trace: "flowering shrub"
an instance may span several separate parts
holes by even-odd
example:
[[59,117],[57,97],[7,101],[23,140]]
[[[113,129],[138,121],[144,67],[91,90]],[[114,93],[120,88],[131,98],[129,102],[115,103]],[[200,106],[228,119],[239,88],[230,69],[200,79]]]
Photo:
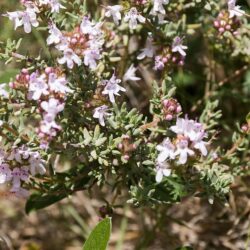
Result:
[[[113,4],[100,5],[93,1],[21,0],[17,10],[8,11],[2,15],[13,23],[14,29],[21,32],[23,41],[8,40],[0,42],[0,59],[7,64],[14,60],[20,69],[18,74],[0,85],[1,105],[1,138],[0,183],[6,185],[6,194],[27,197],[26,212],[48,206],[80,190],[91,190],[94,186],[111,188],[114,193],[114,199],[108,206],[114,208],[119,195],[136,206],[178,203],[182,197],[193,195],[205,197],[211,204],[216,199],[226,202],[235,176],[247,175],[249,170],[249,135],[250,131],[249,98],[250,89],[248,65],[250,56],[250,41],[247,6],[239,6],[235,0],[224,1],[144,0],[117,1]],[[39,33],[45,45],[39,54],[22,53],[21,48],[27,34],[33,32]],[[70,162],[68,169],[58,167],[58,162]],[[234,105],[240,106],[239,110],[234,111]]]

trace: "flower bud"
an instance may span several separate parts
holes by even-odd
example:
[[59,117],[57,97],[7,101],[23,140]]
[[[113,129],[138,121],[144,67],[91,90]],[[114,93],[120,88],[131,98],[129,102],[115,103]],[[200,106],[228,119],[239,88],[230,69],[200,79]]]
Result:
[[168,115],[167,114],[165,118],[167,121],[171,121],[173,119],[173,115],[169,114]]

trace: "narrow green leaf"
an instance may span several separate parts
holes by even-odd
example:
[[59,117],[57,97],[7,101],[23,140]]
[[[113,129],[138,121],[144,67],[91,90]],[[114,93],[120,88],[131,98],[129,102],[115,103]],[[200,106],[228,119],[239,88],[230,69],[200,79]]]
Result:
[[67,196],[66,194],[54,195],[43,195],[36,193],[30,196],[26,203],[25,210],[25,211],[28,215],[31,211],[33,211],[47,207],[63,199]]

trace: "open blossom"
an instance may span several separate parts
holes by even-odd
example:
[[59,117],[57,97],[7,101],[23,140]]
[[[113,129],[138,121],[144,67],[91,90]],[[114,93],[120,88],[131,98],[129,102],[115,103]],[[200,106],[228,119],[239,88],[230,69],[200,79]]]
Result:
[[50,34],[48,38],[47,39],[47,44],[50,45],[54,43],[54,44],[58,44],[61,40],[63,36],[61,32],[56,26],[53,22],[52,24],[49,25],[49,32]]
[[169,0],[152,0],[153,2],[153,13],[156,13],[165,14],[166,12],[163,6],[164,5],[168,4],[169,2]]
[[115,5],[113,6],[107,6],[106,8],[107,10],[105,14],[106,17],[111,17],[112,15],[113,20],[116,25],[118,25],[120,20],[121,20],[121,13],[120,13],[123,7],[120,5]]
[[67,81],[64,76],[59,77],[54,73],[50,73],[49,76],[48,83],[50,90],[55,92],[58,93],[66,94],[67,93],[71,93],[73,92],[70,88],[66,86],[67,82]]
[[79,66],[83,63],[82,62],[80,58],[76,55],[72,49],[68,48],[64,50],[64,54],[63,57],[58,59],[58,63],[60,64],[64,64],[66,63],[68,68],[71,69],[75,66],[73,65],[76,64]]
[[181,135],[189,139],[192,143],[193,148],[198,149],[204,157],[205,156],[207,155],[207,151],[206,146],[208,143],[202,140],[206,137],[206,134],[203,127],[201,123],[195,122],[197,121],[186,119],[188,118],[182,119],[184,118],[178,118],[176,124],[176,125],[170,127],[170,131],[171,130],[176,133],[176,134]]
[[3,98],[8,98],[9,96],[9,95],[8,91],[5,90],[6,84],[4,83],[5,84],[0,84],[0,96],[5,97]]
[[179,52],[183,57],[186,56],[186,52],[185,51],[187,48],[187,46],[185,46],[182,44],[182,40],[181,38],[177,36],[178,37],[175,37],[173,42],[172,45],[172,52]]
[[128,68],[128,69],[123,77],[123,81],[137,81],[142,79],[140,78],[135,75],[136,69],[133,64]]
[[141,23],[145,23],[146,19],[141,15],[140,15],[135,7],[132,7],[129,11],[125,16],[124,19],[125,22],[129,22],[129,25],[130,29],[136,29],[138,22],[139,21]]
[[155,50],[156,49],[152,42],[153,42],[153,38],[150,36],[149,36],[146,41],[146,45],[145,48],[141,50],[141,52],[137,57],[138,60],[141,60],[145,58],[146,57],[152,58],[154,56]]
[[89,17],[84,16],[80,25],[80,26],[76,27],[72,32],[64,33],[64,35],[61,35],[61,31],[56,28],[55,26],[51,26],[50,32],[51,34],[48,39],[46,43],[56,43],[56,48],[64,53],[63,57],[58,59],[59,64],[65,64],[66,62],[68,68],[72,69],[76,63],[79,67],[83,63],[91,69],[94,70],[97,66],[97,61],[101,59],[101,52],[104,41],[103,37],[103,33],[101,29],[102,23],[97,23],[90,21]]
[[41,107],[45,112],[46,110],[47,114],[51,115],[51,117],[54,117],[64,109],[64,104],[59,102],[58,100],[54,98],[50,98],[48,101],[44,101],[41,103]]
[[[30,174],[34,175],[38,174],[45,174],[46,171],[45,166],[45,160],[42,159],[40,153],[37,151],[33,151],[25,145],[20,146],[22,147],[12,146],[12,147],[10,152],[5,152],[4,150],[0,150],[0,184],[8,183],[12,183],[12,187],[11,187],[9,192],[19,197],[26,197],[30,194],[27,190],[22,187],[23,182],[28,182]],[[14,167],[12,170],[10,166]]]
[[80,31],[84,34],[88,34],[92,36],[92,37],[99,38],[101,37],[103,33],[100,28],[101,28],[102,24],[103,23],[99,23],[101,22],[96,23],[90,20],[88,16],[84,16],[80,25]]
[[33,73],[32,75],[31,73],[29,84],[29,96],[28,94],[29,99],[38,100],[39,100],[42,95],[49,95],[48,86],[46,82],[45,75],[40,75],[39,77],[37,73]]
[[181,138],[180,140],[179,138],[176,144],[177,150],[176,148],[175,154],[176,156],[179,155],[179,159],[178,163],[181,164],[185,164],[187,161],[188,155],[191,156],[192,156],[196,153],[188,147],[188,139],[184,138]]
[[190,120],[186,118],[185,119],[181,118],[177,118],[177,120],[176,125],[170,127],[170,130],[179,135],[183,135],[183,136],[188,138],[193,144],[193,147],[197,149],[201,152],[203,156],[206,156],[207,155],[207,151],[206,146],[208,143],[203,141],[203,140],[206,136],[206,134],[202,125],[202,124],[197,122],[193,120]]
[[[178,157],[178,164],[186,164],[189,156],[193,156],[196,154],[197,150],[200,151],[201,155],[206,156],[208,152],[206,147],[208,143],[202,140],[206,137],[206,134],[202,124],[196,121],[190,119],[190,120],[186,117],[185,119],[181,118],[177,118],[176,125],[170,126],[170,130],[176,133],[176,138],[172,141],[168,138],[164,139],[164,140],[159,146],[158,144],[156,148],[159,152],[157,159],[157,164],[163,163],[167,165],[167,162],[175,159]],[[159,177],[164,173],[160,172],[159,171]]]
[[97,66],[97,59],[98,61],[101,57],[100,52],[97,48],[96,50],[92,49],[87,49],[84,53],[84,65],[89,66],[90,69],[95,69]]
[[66,8],[62,5],[61,5],[59,0],[38,0],[40,5],[47,5],[51,8],[51,12],[53,13],[56,12],[54,13],[59,13],[60,9],[64,9]]
[[104,120],[106,116],[111,115],[107,112],[108,110],[108,106],[104,105],[101,106],[96,108],[95,108],[94,112],[93,117],[98,119],[100,124],[102,125],[100,126],[105,126],[105,120]]
[[168,167],[170,167],[168,163],[166,162],[161,162],[157,161],[155,170],[156,172],[156,182],[159,183],[161,182],[164,176],[166,176],[166,177],[171,175],[171,169]]
[[36,12],[38,11],[37,8],[27,7],[25,11],[7,12],[6,16],[12,21],[15,23],[15,29],[23,25],[24,26],[24,30],[26,33],[30,33],[33,25],[33,27],[38,27],[39,24],[37,20]]
[[229,0],[228,3],[229,18],[233,18],[235,16],[241,16],[245,14],[245,11],[244,11],[239,8],[242,8],[238,5],[236,5],[236,0]]
[[28,168],[26,167],[20,167],[22,168],[17,167],[15,168],[14,168],[11,174],[12,176],[12,181],[13,187],[18,188],[21,186],[21,181],[27,181],[29,179],[29,175]]
[[169,158],[170,159],[174,159],[175,157],[175,147],[171,142],[169,138],[167,138],[161,143],[163,144],[157,145],[156,149],[161,152],[159,154],[158,156],[157,159],[158,162],[163,162]]
[[30,172],[32,176],[35,176],[36,174],[40,174],[42,175],[46,173],[46,170],[44,166],[45,165],[45,161],[42,159],[41,158],[40,154],[37,152],[32,152],[32,153],[29,159],[30,167]]
[[113,74],[110,80],[105,80],[104,82],[106,85],[103,91],[102,90],[102,94],[107,95],[109,95],[109,98],[110,102],[114,103],[115,101],[114,95],[120,96],[119,91],[121,91],[125,92],[127,90],[119,85],[118,85],[121,81],[120,79],[116,79],[116,76]]
[[2,184],[8,181],[12,178],[11,173],[11,171],[8,164],[3,163],[3,164],[0,165],[0,184]]
[[155,62],[154,69],[156,70],[160,70],[164,69],[165,65],[163,58],[160,56],[156,56],[155,58]]

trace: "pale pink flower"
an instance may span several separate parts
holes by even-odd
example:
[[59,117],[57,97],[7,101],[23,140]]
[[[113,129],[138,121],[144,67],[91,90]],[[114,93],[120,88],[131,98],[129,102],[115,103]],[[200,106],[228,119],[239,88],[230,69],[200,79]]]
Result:
[[177,36],[177,37],[174,38],[172,45],[172,50],[173,52],[177,52],[181,54],[183,57],[186,56],[186,52],[185,51],[188,47],[183,45],[182,43],[182,39],[181,38]]
[[113,20],[116,25],[118,25],[120,20],[121,20],[121,13],[120,13],[123,8],[121,5],[116,5],[112,6],[108,6],[106,7],[107,11],[106,10],[105,15],[107,17],[111,17],[112,15]]
[[104,82],[106,85],[103,91],[102,90],[102,94],[107,95],[109,95],[109,99],[113,104],[115,101],[114,95],[120,96],[119,91],[127,92],[125,91],[127,90],[119,85],[118,85],[121,81],[120,79],[116,79],[116,76],[113,74],[110,80],[105,80]]
[[170,167],[168,163],[166,162],[158,162],[157,161],[155,170],[156,172],[156,182],[159,183],[160,183],[165,175],[167,177],[171,175],[171,169],[168,167]]
[[67,47],[64,51],[64,55],[63,57],[58,59],[58,63],[60,64],[64,64],[66,63],[68,68],[71,69],[75,66],[73,65],[76,64],[79,66],[83,63],[82,62],[80,58],[76,55],[72,49],[68,48]]
[[147,18],[145,18],[141,15],[139,13],[135,7],[132,7],[126,15],[125,14],[124,20],[125,22],[129,22],[129,25],[130,29],[136,29],[136,28],[138,24],[138,22],[143,23],[145,23],[146,19]]
[[2,184],[8,181],[12,178],[11,171],[8,164],[3,163],[3,164],[0,165],[0,184]]
[[26,182],[29,178],[29,174],[28,169],[27,167],[20,167],[22,168],[17,167],[15,168],[14,168],[11,174],[12,176],[12,184],[14,188],[19,188],[21,185],[21,181],[22,181]]
[[229,18],[233,18],[235,16],[241,16],[245,14],[245,11],[244,11],[239,8],[242,8],[238,5],[236,5],[236,0],[229,0],[228,3]]
[[175,157],[175,147],[171,142],[169,138],[167,138],[159,145],[157,145],[156,149],[160,152],[157,158],[158,163],[159,162],[163,162],[167,159],[174,159]]
[[95,49],[88,49],[84,51],[84,65],[89,66],[90,69],[95,69],[97,67],[97,63],[98,62],[95,62],[101,58],[100,51],[97,49],[93,50]]
[[150,36],[149,36],[146,41],[146,46],[145,48],[141,50],[141,52],[137,57],[138,60],[141,60],[145,58],[146,57],[152,58],[154,55],[156,48],[157,47],[153,46],[153,38]]
[[64,104],[59,102],[58,100],[54,98],[51,98],[47,101],[43,101],[41,104],[41,108],[53,117],[54,117],[60,112],[64,109]]
[[135,75],[136,70],[138,70],[134,67],[133,63],[127,70],[124,76],[123,77],[123,81],[137,81],[142,79],[138,77]]
[[29,157],[30,168],[30,172],[32,176],[36,176],[34,175],[38,174],[42,175],[46,173],[46,170],[44,166],[45,162],[41,157],[39,153],[37,152],[33,152],[30,158]]
[[67,82],[68,81],[64,78],[66,77],[56,77],[58,76],[54,73],[50,73],[49,76],[48,83],[50,90],[55,92],[65,94],[74,92],[71,89],[66,86]]
[[48,95],[49,93],[48,89],[48,85],[46,81],[46,76],[43,74],[39,76],[38,75],[37,73],[32,73],[30,77],[29,86],[29,92],[28,97],[29,99],[38,100],[40,99],[42,95]]
[[184,138],[183,139],[179,139],[176,144],[177,150],[176,148],[175,155],[176,156],[180,155],[179,156],[179,160],[178,163],[181,164],[185,164],[187,161],[188,155],[191,156],[193,156],[195,154],[194,151],[188,148],[188,140]]
[[24,26],[24,30],[26,33],[30,33],[33,25],[33,27],[38,27],[39,23],[38,23],[36,14],[37,10],[38,9],[32,8],[28,8],[24,11],[8,12],[7,13],[5,16],[9,17],[9,19],[15,23],[15,29],[18,27],[23,25]]
[[50,34],[48,38],[47,39],[47,44],[50,45],[54,43],[54,44],[58,44],[62,39],[63,36],[61,32],[56,26],[54,23],[51,23],[49,26],[49,32]]
[[163,6],[164,5],[168,4],[169,2],[169,0],[152,0],[153,2],[153,13],[158,13],[165,14],[166,12]]
[[103,104],[102,106],[95,108],[94,112],[93,117],[98,119],[101,126],[105,126],[105,117],[109,115],[111,115],[107,112],[108,110],[108,106],[104,105]]
[[8,90],[7,92],[6,89],[5,90],[7,84],[5,83],[1,84],[0,85],[0,96],[5,97],[3,98],[8,98],[9,96]]

